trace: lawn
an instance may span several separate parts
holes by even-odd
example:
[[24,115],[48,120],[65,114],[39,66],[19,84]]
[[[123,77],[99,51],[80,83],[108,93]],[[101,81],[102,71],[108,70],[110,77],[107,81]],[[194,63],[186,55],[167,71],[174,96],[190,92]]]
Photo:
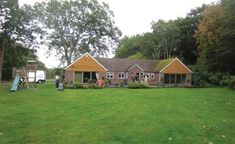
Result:
[[10,85],[4,84],[0,84],[0,144],[17,143],[60,143],[65,144],[69,143],[80,144],[130,144],[134,143],[143,144],[229,144],[235,143],[235,91],[224,88],[165,88],[143,89],[126,89],[122,88],[112,89],[107,88],[101,89],[66,90],[62,92],[57,91],[52,84],[39,84],[36,88],[21,90],[14,92],[9,92]]

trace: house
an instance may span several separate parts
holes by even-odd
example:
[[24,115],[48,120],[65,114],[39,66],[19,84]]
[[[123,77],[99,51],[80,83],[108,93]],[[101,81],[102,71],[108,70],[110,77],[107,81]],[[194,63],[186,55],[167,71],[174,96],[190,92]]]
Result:
[[95,81],[99,78],[104,78],[110,82],[110,84],[116,84],[125,83],[133,81],[146,82],[151,85],[191,85],[192,71],[183,64],[178,58],[174,58],[162,60],[135,60],[115,58],[99,58],[93,57],[88,53],[86,53],[75,61],[65,68],[65,82],[70,83],[80,82],[81,83],[86,83],[91,80]]

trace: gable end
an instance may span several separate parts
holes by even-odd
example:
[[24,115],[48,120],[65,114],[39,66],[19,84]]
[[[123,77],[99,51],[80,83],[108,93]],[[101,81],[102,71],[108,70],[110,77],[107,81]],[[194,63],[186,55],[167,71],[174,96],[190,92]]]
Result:
[[[76,66],[76,64],[80,63],[78,62],[85,58],[89,57],[90,58],[89,61],[93,61],[94,64],[94,62],[98,65],[96,67],[99,69],[103,69],[103,71],[109,71],[101,64],[88,53],[86,53],[80,57],[64,69],[66,70],[73,69],[73,66]],[[86,65],[87,66],[90,64],[88,63],[83,63],[85,64],[84,67]],[[87,71],[87,69],[84,69],[84,71]],[[101,68],[98,68],[99,67]]]
[[175,58],[175,59],[170,62],[170,63],[160,70],[161,73],[192,73],[192,71],[186,66],[177,58]]

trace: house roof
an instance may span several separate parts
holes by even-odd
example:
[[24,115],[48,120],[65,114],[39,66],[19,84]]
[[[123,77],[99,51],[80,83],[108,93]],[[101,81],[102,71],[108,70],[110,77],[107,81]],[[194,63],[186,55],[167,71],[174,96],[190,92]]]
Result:
[[[104,58],[92,57],[90,54],[86,53],[85,54],[72,63],[64,69],[66,70],[70,67],[72,66],[85,56],[89,56],[90,57],[99,65],[106,71],[117,72],[121,72],[130,71],[132,68],[137,67],[141,70],[145,72],[161,72],[165,69],[169,68],[170,65],[174,65],[172,68],[178,67],[179,69],[179,64],[181,65],[180,67],[182,68],[182,65],[188,72],[193,73],[177,58],[173,58],[161,60],[150,60],[144,59],[138,60],[119,58]],[[178,65],[175,64],[176,61],[178,61]]]
[[157,66],[156,67],[155,71],[159,71],[158,72],[162,70],[164,68],[174,60],[174,58],[170,58],[170,59],[161,60]]
[[123,71],[127,71],[132,68],[132,67],[136,65],[140,67],[143,71],[147,71],[152,72],[150,71],[155,71],[156,66],[159,64],[160,60],[132,60],[128,59],[114,58],[95,58],[98,62],[104,66],[108,71],[118,72]]

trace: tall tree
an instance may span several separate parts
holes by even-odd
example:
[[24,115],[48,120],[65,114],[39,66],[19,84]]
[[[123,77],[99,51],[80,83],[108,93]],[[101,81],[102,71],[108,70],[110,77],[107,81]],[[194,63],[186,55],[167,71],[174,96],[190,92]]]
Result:
[[176,54],[175,53],[179,46],[180,42],[179,36],[180,32],[180,30],[178,26],[177,26],[175,22],[170,20],[171,21],[166,22],[162,20],[158,20],[157,22],[153,22],[152,25],[153,33],[156,38],[158,41],[158,48],[162,50],[163,56],[164,59],[168,58],[172,58],[171,57]]
[[120,58],[126,58],[137,53],[140,49],[139,50],[139,45],[136,44],[138,40],[139,40],[141,36],[139,35],[134,36],[129,37],[125,36],[125,37],[121,39],[117,49],[115,51],[115,57]]
[[174,20],[177,26],[179,27],[180,31],[180,37],[179,35],[180,42],[179,46],[176,52],[177,57],[178,57],[185,62],[183,63],[191,64],[191,65],[196,63],[198,55],[198,52],[196,44],[196,39],[194,36],[197,29],[197,27],[202,17],[202,12],[205,6],[205,5],[200,6],[202,7],[198,7],[193,9],[187,14],[186,18],[179,18],[175,20]]
[[3,80],[11,80],[12,76],[12,68],[15,67],[22,67],[26,66],[27,60],[31,59],[36,60],[38,61],[38,69],[42,69],[41,68],[45,69],[45,68],[44,64],[41,63],[36,55],[36,50],[25,48],[21,45],[16,43],[12,40],[11,40],[7,42],[9,43],[5,43],[5,47],[8,47],[5,49],[4,56],[3,67],[4,67],[2,76]]
[[36,3],[33,8],[27,7],[36,18],[33,22],[37,21],[42,31],[37,34],[41,34],[42,42],[48,46],[48,54],[52,49],[56,51],[57,55],[61,61],[61,63],[66,63],[68,65],[82,54],[88,52],[95,56],[102,56],[106,55],[110,47],[114,46],[118,41],[121,34],[120,30],[114,25],[113,16],[114,18],[113,12],[109,9],[108,5],[104,3],[100,4],[95,0],[79,0],[75,1],[61,0],[51,0],[47,2]]
[[3,62],[4,54],[6,47],[7,44],[11,43],[12,40],[25,46],[25,47],[29,47],[29,45],[32,41],[34,38],[31,34],[30,28],[28,23],[30,18],[23,10],[19,8],[18,1],[19,0],[1,0],[0,3],[0,80],[2,80]]
[[222,4],[224,7],[224,18],[222,26],[221,41],[222,44],[221,47],[223,50],[224,51],[220,54],[223,56],[223,60],[225,68],[225,70],[233,74],[235,74],[235,67],[234,63],[235,59],[235,1],[233,0],[223,0],[222,3]]
[[142,58],[154,59],[158,59],[161,57],[161,53],[159,49],[157,47],[156,40],[153,34],[148,32],[141,35],[136,35],[129,37],[125,37],[121,40],[117,49],[116,50],[115,57],[122,58],[126,58],[130,56],[135,56],[139,57],[141,55],[144,57]]
[[221,4],[217,3],[219,4],[214,4],[206,6],[202,14],[202,19],[198,25],[198,29],[195,35],[198,46],[199,53],[198,64],[199,67],[204,70],[214,72],[223,72],[224,68],[223,61],[223,57],[221,54],[225,50],[221,49],[221,43],[220,38],[222,30],[221,28],[224,16],[224,10]]

